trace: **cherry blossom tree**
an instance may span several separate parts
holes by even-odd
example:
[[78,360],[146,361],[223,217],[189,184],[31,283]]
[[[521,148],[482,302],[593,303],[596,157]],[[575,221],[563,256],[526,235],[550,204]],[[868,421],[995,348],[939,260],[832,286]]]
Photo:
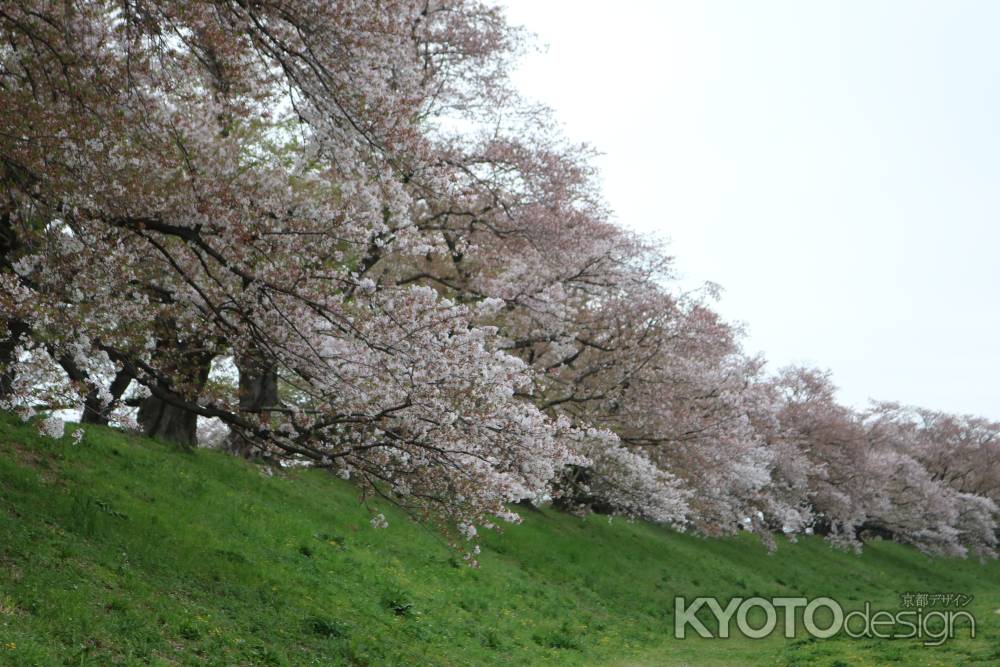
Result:
[[428,251],[422,259],[385,258],[373,268],[383,282],[428,284],[464,302],[501,301],[504,307],[488,323],[498,327],[507,349],[535,368],[537,380],[529,397],[546,414],[565,417],[585,432],[602,434],[579,441],[591,463],[570,468],[559,480],[561,506],[585,507],[692,525],[707,532],[736,530],[767,476],[768,455],[752,433],[743,404],[753,363],[741,358],[735,332],[722,322],[698,295],[672,295],[666,286],[670,279],[669,260],[658,245],[630,234],[610,222],[586,164],[587,149],[565,145],[532,123],[545,116],[538,112],[522,122],[519,137],[504,132],[502,119],[464,153],[449,144],[448,160],[437,168],[452,173],[446,193],[424,193],[422,228],[428,235]]
[[[412,191],[425,166],[440,161],[428,136],[432,118],[485,105],[517,39],[495,9],[473,2],[389,2],[373,12],[368,3],[280,2],[24,2],[7,3],[0,17],[2,67],[4,220],[5,389],[28,360],[69,358],[80,372],[70,382],[114,402],[101,391],[99,378],[125,376],[146,396],[138,415],[147,433],[189,442],[195,431],[194,415],[219,418],[244,440],[331,468],[410,507],[467,523],[506,513],[505,501],[544,494],[556,468],[575,459],[558,434],[567,428],[515,396],[531,383],[526,365],[500,350],[495,329],[477,325],[480,312],[416,285],[378,284],[363,274],[386,253],[406,256],[425,248],[412,217]],[[282,405],[266,406],[272,418],[260,420],[253,404],[209,390],[210,362],[219,355],[267,363],[256,371],[288,387]],[[32,380],[23,391],[38,393],[39,383]]]
[[788,368],[764,386],[773,401],[773,409],[757,416],[757,424],[781,463],[772,468],[771,494],[790,494],[788,505],[798,505],[811,516],[811,523],[834,543],[858,549],[866,538],[878,536],[912,544],[925,551],[936,554],[995,556],[996,534],[996,484],[989,481],[989,464],[984,458],[983,477],[972,481],[973,464],[963,461],[966,455],[975,458],[993,442],[996,426],[985,420],[957,417],[885,403],[876,404],[863,413],[856,413],[836,403],[830,375],[810,369]]
[[894,403],[876,403],[865,415],[870,441],[892,460],[893,478],[906,477],[899,494],[889,494],[892,517],[903,515],[904,527],[892,526],[904,541],[922,541],[926,550],[963,554],[970,551],[979,556],[996,556],[999,479],[996,459],[1000,424],[971,416],[961,416],[917,408],[906,408]]

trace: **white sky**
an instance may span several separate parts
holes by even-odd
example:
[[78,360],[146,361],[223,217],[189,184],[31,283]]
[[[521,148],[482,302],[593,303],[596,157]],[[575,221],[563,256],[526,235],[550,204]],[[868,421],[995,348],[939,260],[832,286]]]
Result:
[[527,96],[553,107],[568,136],[600,149],[605,194],[622,224],[666,237],[686,282],[715,281],[725,289],[719,309],[728,319],[747,323],[747,351],[763,351],[774,369],[792,362],[832,369],[844,402],[861,407],[869,397],[1000,418],[1000,127],[1000,2],[889,0],[828,2],[776,1],[507,0],[509,20],[530,29],[547,51],[524,59],[515,80]]

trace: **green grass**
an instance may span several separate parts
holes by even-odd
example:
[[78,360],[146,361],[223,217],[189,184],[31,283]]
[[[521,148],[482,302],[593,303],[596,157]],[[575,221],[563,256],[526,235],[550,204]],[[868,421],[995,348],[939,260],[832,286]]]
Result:
[[[434,531],[411,522],[388,506],[374,505],[389,518],[389,529],[375,530],[352,485],[317,471],[280,472],[272,478],[256,465],[208,451],[186,452],[107,429],[90,428],[82,445],[43,439],[13,417],[0,414],[0,664],[5,665],[541,665],[914,665],[1000,665],[1000,566],[972,561],[930,559],[909,548],[887,543],[872,544],[861,557],[835,551],[816,538],[785,544],[772,556],[751,536],[709,541],[650,525],[592,516],[584,520],[552,511],[521,510],[525,523],[484,537],[481,569],[467,568]],[[978,617],[978,635],[929,648],[914,640],[788,639],[673,639],[673,596],[830,596],[850,607],[868,601],[897,610],[901,591],[970,593],[976,596],[970,608]]]

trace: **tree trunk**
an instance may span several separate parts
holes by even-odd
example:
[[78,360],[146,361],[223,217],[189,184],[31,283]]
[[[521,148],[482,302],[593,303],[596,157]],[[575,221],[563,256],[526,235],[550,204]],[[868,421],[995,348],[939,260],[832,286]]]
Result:
[[251,412],[259,411],[263,414],[267,415],[267,408],[275,408],[278,404],[278,381],[277,370],[274,363],[250,359],[244,359],[237,362],[239,373],[239,406],[241,410]]
[[[145,436],[189,448],[197,446],[197,413],[175,406],[154,396],[144,398],[140,405],[137,417]],[[212,357],[204,354],[191,355],[191,363],[195,365],[197,387],[202,389],[207,381]]]
[[131,381],[131,375],[124,371],[118,372],[109,388],[110,401],[106,406],[101,399],[101,393],[93,383],[87,372],[78,366],[71,356],[65,355],[57,356],[53,348],[49,345],[48,350],[50,354],[64,370],[71,381],[80,385],[87,385],[91,387],[85,396],[81,419],[81,423],[107,426],[109,419],[109,415],[116,405]]
[[[203,348],[192,348],[191,341],[178,340],[174,333],[176,326],[170,319],[159,322],[161,334],[157,337],[153,363],[160,368],[162,374],[173,386],[161,386],[166,390],[195,400],[207,382],[214,353]],[[142,400],[138,413],[138,420],[145,436],[187,447],[197,446],[197,414],[151,395]]]
[[128,373],[122,371],[117,373],[109,389],[111,401],[107,406],[102,403],[99,392],[95,389],[91,390],[85,398],[84,406],[80,423],[100,425],[104,426],[108,425],[110,412],[114,409],[125,390],[131,382],[132,378]]
[[13,366],[17,362],[16,355],[16,349],[22,338],[29,332],[29,326],[17,319],[6,321],[6,338],[0,341],[0,401],[9,398],[13,391],[13,385],[16,378]]
[[[0,336],[5,336],[0,342],[0,401],[9,398],[13,391],[13,385],[16,378],[13,366],[18,360],[16,356],[16,348],[21,341],[30,331],[30,327],[22,320],[15,318],[3,319],[4,326],[0,331]],[[20,246],[13,224],[9,210],[4,210],[0,216],[0,269],[9,269],[13,254]]]
[[197,415],[193,412],[171,405],[151,395],[142,401],[138,414],[138,419],[145,436],[191,448],[197,445]]
[[[236,359],[239,373],[239,387],[238,391],[239,409],[252,416],[256,415],[261,424],[266,424],[270,417],[269,409],[279,405],[278,388],[278,376],[275,363],[255,357],[248,356]],[[255,444],[236,431],[231,431],[225,443],[226,450],[233,454],[248,458],[253,455]]]

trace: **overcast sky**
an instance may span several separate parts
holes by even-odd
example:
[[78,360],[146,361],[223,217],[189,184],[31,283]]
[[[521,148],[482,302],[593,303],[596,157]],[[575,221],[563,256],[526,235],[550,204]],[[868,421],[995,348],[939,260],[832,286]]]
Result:
[[508,0],[508,18],[534,32],[547,51],[525,58],[515,79],[527,96],[552,106],[570,138],[591,143],[605,154],[599,161],[606,196],[622,224],[668,238],[678,268],[687,282],[715,281],[725,289],[718,310],[748,327],[747,351],[764,353],[773,368],[795,362],[832,369],[844,402],[858,407],[875,398],[1000,418],[1000,37],[1000,2],[885,0],[838,2],[773,1]]

